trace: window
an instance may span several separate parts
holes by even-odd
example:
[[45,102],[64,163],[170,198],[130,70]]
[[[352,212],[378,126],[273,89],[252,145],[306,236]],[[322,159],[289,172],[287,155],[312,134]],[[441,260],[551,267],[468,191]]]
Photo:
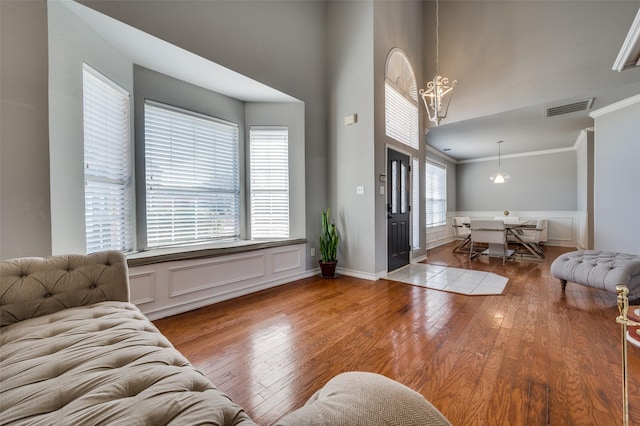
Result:
[[385,88],[385,131],[386,135],[402,143],[415,149],[419,149],[419,121],[417,85],[412,69],[405,55],[399,49],[394,49],[388,58],[387,62]]
[[251,184],[250,193],[251,215],[251,239],[270,238],[289,238],[289,178],[288,155],[288,127],[250,127],[250,176]]
[[146,224],[147,247],[194,243],[224,239],[237,239],[240,234],[239,133],[239,125],[189,111],[146,100],[144,109],[145,125]]
[[85,213],[86,247],[87,253],[111,249],[131,251],[134,247],[132,161],[130,137],[130,101],[128,93],[110,80],[84,63],[83,68],[83,102]]
[[419,168],[419,159],[413,156],[411,169],[412,173],[412,221],[412,249],[415,250],[420,247],[419,216]]
[[446,224],[446,210],[447,206],[446,197],[446,167],[439,164],[427,161],[425,169],[426,181],[426,227],[432,227]]

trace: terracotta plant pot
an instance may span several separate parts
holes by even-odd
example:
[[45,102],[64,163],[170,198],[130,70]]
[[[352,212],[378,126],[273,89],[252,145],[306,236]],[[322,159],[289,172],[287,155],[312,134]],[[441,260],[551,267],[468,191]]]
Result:
[[335,278],[335,274],[337,263],[338,262],[324,262],[320,260],[319,263],[321,271],[321,277],[324,278]]

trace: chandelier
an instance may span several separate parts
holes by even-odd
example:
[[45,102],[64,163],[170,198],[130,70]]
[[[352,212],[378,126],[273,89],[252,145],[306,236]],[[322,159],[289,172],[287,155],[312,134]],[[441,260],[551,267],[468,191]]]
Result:
[[504,183],[508,180],[509,180],[510,176],[508,173],[504,172],[501,171],[501,156],[500,145],[505,141],[498,141],[499,152],[498,159],[498,172],[493,174],[490,176],[490,180],[497,184]]
[[428,115],[429,120],[435,123],[436,126],[439,125],[441,119],[446,118],[448,108],[457,80],[450,82],[448,78],[439,75],[439,2],[436,0],[436,74],[432,81],[427,82],[427,87],[419,91],[425,105]]

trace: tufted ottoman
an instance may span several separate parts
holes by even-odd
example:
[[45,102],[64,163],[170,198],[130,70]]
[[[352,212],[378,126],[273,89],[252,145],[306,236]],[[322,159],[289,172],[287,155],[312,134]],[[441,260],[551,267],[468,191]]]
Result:
[[640,256],[628,254],[603,251],[585,250],[565,253],[558,257],[551,265],[551,274],[560,281],[564,292],[567,282],[572,282],[594,288],[606,290],[615,293],[617,285],[625,285],[629,290],[629,299],[636,299],[640,297]]

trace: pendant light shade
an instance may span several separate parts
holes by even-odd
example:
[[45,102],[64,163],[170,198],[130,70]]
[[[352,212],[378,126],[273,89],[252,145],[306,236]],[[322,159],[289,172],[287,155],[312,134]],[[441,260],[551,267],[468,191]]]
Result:
[[498,172],[493,174],[490,176],[490,180],[494,183],[499,184],[505,183],[510,179],[510,175],[508,173],[501,171],[501,154],[500,145],[505,141],[498,141],[499,152],[498,159]]

